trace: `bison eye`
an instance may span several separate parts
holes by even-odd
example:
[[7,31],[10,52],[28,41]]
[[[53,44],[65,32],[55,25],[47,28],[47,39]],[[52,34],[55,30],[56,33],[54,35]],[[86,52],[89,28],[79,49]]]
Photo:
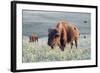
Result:
[[75,30],[76,30],[75,26],[74,29]]
[[59,37],[58,33],[57,35],[56,33],[55,37]]

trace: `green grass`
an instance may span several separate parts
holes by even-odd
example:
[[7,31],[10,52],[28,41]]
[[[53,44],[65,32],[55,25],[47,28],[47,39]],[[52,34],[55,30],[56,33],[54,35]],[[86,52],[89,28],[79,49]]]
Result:
[[23,42],[22,58],[22,60],[24,63],[37,62],[43,62],[58,61],[63,61],[67,60],[65,61],[74,60],[86,60],[90,59],[91,55],[90,53],[90,49],[88,48],[89,49],[85,48],[77,48],[77,49],[73,47],[72,49],[68,48],[64,48],[66,49],[63,51],[60,50],[60,48],[56,47],[53,49],[52,50],[49,46],[45,45],[41,45],[42,43],[40,45],[37,43],[30,43],[26,42],[28,43]]

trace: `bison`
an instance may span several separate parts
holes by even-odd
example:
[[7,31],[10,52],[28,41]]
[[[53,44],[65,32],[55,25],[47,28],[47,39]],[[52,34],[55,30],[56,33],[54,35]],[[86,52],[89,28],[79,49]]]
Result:
[[59,47],[59,49],[60,47],[62,51],[64,51],[64,47],[65,49],[67,43],[70,43],[72,49],[73,43],[73,41],[75,41],[75,45],[77,49],[77,43],[79,36],[79,31],[77,27],[73,24],[68,23],[70,22],[61,21],[57,23],[59,24],[56,25],[56,28],[52,29],[48,29],[48,44],[53,50],[54,46],[58,45]]
[[38,36],[36,34],[32,34],[29,38],[29,42],[34,42],[38,41]]

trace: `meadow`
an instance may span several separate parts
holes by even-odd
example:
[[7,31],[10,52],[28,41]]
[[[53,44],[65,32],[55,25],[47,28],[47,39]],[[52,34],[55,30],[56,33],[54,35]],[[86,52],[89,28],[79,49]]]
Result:
[[[35,10],[37,11],[29,10],[23,10],[22,19],[23,19],[22,30],[22,35],[23,37],[22,42],[23,40],[22,45],[22,60],[24,63],[37,62],[41,62],[58,61],[63,61],[80,60],[87,60],[91,59],[91,14],[89,13],[82,13],[72,12],[50,11],[42,11],[38,10],[40,11]],[[54,47],[56,48],[52,49],[47,45],[48,29],[51,28],[55,28],[58,22],[62,20],[67,21],[68,21],[75,24],[79,30],[79,31],[81,35],[78,42],[78,48],[75,48],[75,46],[73,46],[72,50],[68,44],[63,52],[62,52],[59,47]],[[33,32],[38,35],[39,39],[39,41],[37,42],[33,42],[29,43],[29,36],[32,35]],[[86,36],[86,38],[83,37]]]
[[[57,46],[53,49],[50,48],[47,44],[47,38],[42,38],[38,40],[40,41],[36,42],[32,42],[30,43],[27,37],[26,40],[24,37],[23,40],[24,38],[23,43],[22,47],[23,45],[22,54],[22,59],[23,63],[38,62],[43,62],[58,61],[63,61],[78,60],[89,60],[91,57],[91,49],[89,48],[90,43],[90,39],[89,37],[85,39],[81,37],[79,42],[78,43],[78,48],[74,48],[76,47],[74,45],[72,49],[71,50],[70,45],[67,45],[67,46],[64,51],[60,51],[62,50],[58,47]],[[89,47],[88,48],[87,46],[89,46]]]

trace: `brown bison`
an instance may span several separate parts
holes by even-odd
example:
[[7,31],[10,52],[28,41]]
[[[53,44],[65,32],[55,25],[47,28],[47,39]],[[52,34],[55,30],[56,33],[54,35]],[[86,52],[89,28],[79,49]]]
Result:
[[29,42],[34,42],[38,41],[38,36],[36,34],[32,34],[29,38]]
[[64,21],[60,21],[60,23],[59,21],[55,29],[49,29],[48,32],[48,45],[52,47],[50,48],[54,48],[54,46],[58,45],[59,47],[59,49],[60,47],[63,52],[64,50],[64,49],[67,43],[70,43],[71,45],[71,49],[73,45],[73,41],[75,41],[75,45],[77,49],[77,41],[79,36],[79,32],[77,27],[74,25]]

